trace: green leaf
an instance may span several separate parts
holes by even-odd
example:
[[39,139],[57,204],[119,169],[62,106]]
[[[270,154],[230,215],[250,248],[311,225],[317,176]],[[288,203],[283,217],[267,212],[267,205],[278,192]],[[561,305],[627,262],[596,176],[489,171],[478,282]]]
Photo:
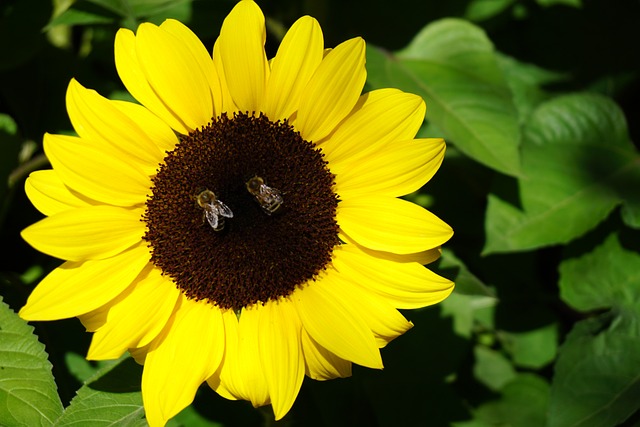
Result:
[[188,427],[192,426],[203,427],[224,427],[225,424],[213,421],[208,419],[196,411],[193,405],[189,405],[174,417],[167,422],[167,427]]
[[559,265],[560,277],[559,283],[561,299],[577,310],[585,312],[614,307],[620,308],[624,307],[637,308],[640,301],[640,253],[623,248],[617,234],[612,234],[599,246],[592,251],[578,258],[566,260]]
[[446,317],[451,316],[453,323],[453,329],[456,334],[468,338],[472,336],[476,323],[481,323],[482,315],[488,311],[492,311],[499,301],[494,297],[461,294],[454,291],[449,297],[440,303],[440,307],[442,311],[442,315]]
[[468,5],[464,15],[466,19],[477,22],[486,20],[494,17],[510,7],[516,0],[473,0]]
[[60,25],[80,25],[103,24],[113,23],[119,21],[118,16],[97,7],[93,7],[82,9],[79,7],[73,7],[66,10],[51,20],[45,28],[47,30]]
[[552,95],[548,94],[543,88],[543,86],[568,80],[568,75],[550,71],[531,64],[523,63],[511,57],[498,53],[498,62],[513,95],[513,101],[518,111],[521,125],[526,123],[532,113],[539,104],[550,99]]
[[533,374],[519,374],[502,388],[500,399],[483,404],[474,412],[477,419],[486,423],[485,425],[496,426],[540,427],[546,425],[546,414],[549,402],[549,384],[542,378]]
[[191,17],[191,6],[192,0],[129,0],[130,8],[133,15],[138,19],[145,18],[150,18],[151,21],[159,24],[165,19],[170,17],[178,19],[184,22]]
[[144,419],[144,411],[140,389],[141,375],[141,368],[130,356],[111,363],[101,369],[80,388],[72,401],[56,424],[58,426],[74,425],[83,426],[130,426],[134,427],[147,425]]
[[[17,126],[12,117],[0,113],[0,177],[3,182],[0,188],[0,199],[5,203],[9,203],[7,196],[8,185],[9,179],[12,172],[18,165],[20,146],[21,142],[17,132]],[[6,210],[6,207],[1,208]]]
[[464,153],[480,163],[508,175],[516,176],[520,174],[518,117],[509,88],[505,81],[497,61],[493,45],[481,29],[465,21],[454,19],[443,19],[425,27],[406,48],[394,55],[377,48],[369,46],[367,53],[368,82],[373,88],[392,87],[421,95],[427,103],[427,118],[444,132],[444,137],[451,141]]
[[125,17],[129,15],[131,8],[131,4],[130,0],[80,0],[75,4],[92,4],[97,6],[105,10],[113,13],[122,17]]
[[456,293],[461,294],[492,297],[495,298],[495,291],[486,285],[466,267],[466,266],[451,250],[444,248],[439,262],[438,269],[447,277],[454,281],[456,285]]
[[640,229],[640,203],[634,200],[626,203],[622,206],[621,215],[623,220],[626,225],[633,228]]
[[551,401],[549,411],[549,427],[610,427],[619,425],[640,408],[640,337],[637,331],[625,330],[613,321],[609,330],[600,331],[605,327],[604,316],[579,322],[569,335],[561,350],[555,369],[551,390]]
[[473,368],[474,377],[480,382],[492,390],[497,391],[501,390],[504,386],[516,377],[516,372],[508,359],[504,357],[501,353],[484,346],[479,345],[474,348],[475,364]]
[[557,5],[564,5],[573,7],[578,8],[582,8],[582,0],[536,0],[538,4],[544,7],[547,7]]
[[20,318],[0,298],[0,423],[4,426],[51,426],[62,412],[63,408],[57,393],[57,388],[51,370],[52,366],[48,360],[44,347],[33,333],[33,328]]
[[560,297],[568,304],[579,311],[591,311],[613,308],[601,315],[577,323],[561,348],[552,385],[552,404],[550,410],[550,426],[605,427],[618,425],[640,408],[640,350],[640,254],[622,246],[618,233],[610,235],[591,252],[575,258],[563,261],[560,266]]
[[114,361],[88,361],[85,357],[73,352],[67,352],[64,356],[65,363],[69,371],[78,381],[83,383],[89,379],[101,369],[112,365]]
[[494,290],[486,285],[469,270],[464,264],[451,250],[443,249],[442,255],[439,261],[438,272],[455,282],[455,290],[449,297],[440,304],[443,316],[451,316],[453,323],[453,328],[457,335],[469,338],[472,334],[480,312],[494,308],[498,302]]
[[523,178],[518,181],[516,194],[508,188],[506,179],[498,180],[494,193],[490,194],[485,223],[487,239],[483,253],[519,251],[568,242],[590,230],[605,218],[620,203],[635,202],[640,196],[634,189],[640,188],[640,157],[630,141],[624,116],[618,106],[608,98],[592,94],[573,94],[554,99],[543,104],[534,112],[526,126],[522,148]]
[[506,351],[510,354],[515,365],[520,367],[534,369],[539,369],[551,363],[555,359],[559,340],[558,325],[554,323],[534,329],[522,332],[501,332],[500,335]]

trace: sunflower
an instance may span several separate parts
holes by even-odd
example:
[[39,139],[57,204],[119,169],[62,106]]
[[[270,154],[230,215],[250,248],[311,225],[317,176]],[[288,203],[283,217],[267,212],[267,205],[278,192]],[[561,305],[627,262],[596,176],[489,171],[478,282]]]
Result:
[[26,320],[37,321],[77,317],[93,335],[87,358],[94,360],[115,359],[128,351],[143,366],[142,395],[148,424],[159,427],[189,404],[204,381],[224,398],[249,400],[255,407],[270,404],[278,420],[292,407],[305,375],[318,380],[350,376],[352,363],[382,369],[380,349],[413,326],[397,309],[413,309],[440,302],[453,290],[453,284],[423,266],[439,257],[439,247],[453,235],[450,227],[424,208],[400,198],[423,187],[443,161],[445,147],[443,139],[414,139],[426,112],[422,98],[390,88],[361,94],[366,78],[364,41],[358,37],[326,50],[318,21],[306,16],[293,23],[271,61],[265,56],[265,19],[254,1],[241,0],[226,17],[211,55],[190,30],[176,20],[140,25],[136,33],[122,28],[115,39],[115,65],[123,83],[138,103],[109,100],[72,79],[67,91],[67,110],[77,136],[45,134],[43,147],[53,169],[33,172],[25,182],[27,196],[46,217],[22,231],[23,238],[37,250],[65,261],[38,284],[19,314]]

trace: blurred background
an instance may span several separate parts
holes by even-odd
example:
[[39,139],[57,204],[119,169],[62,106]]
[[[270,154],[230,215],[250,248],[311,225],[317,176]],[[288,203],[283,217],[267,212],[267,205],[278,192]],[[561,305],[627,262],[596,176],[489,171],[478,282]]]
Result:
[[[276,424],[270,418],[271,409],[255,410],[247,402],[229,402],[203,386],[193,405],[173,420],[171,425],[216,426],[303,425],[308,426],[639,426],[640,418],[640,159],[637,151],[640,131],[640,6],[639,0],[456,0],[441,2],[426,0],[267,0],[258,2],[267,18],[267,53],[271,58],[287,28],[300,16],[309,14],[320,20],[327,48],[358,35],[367,41],[368,90],[389,86],[420,94],[428,104],[427,119],[419,135],[444,137],[448,144],[447,157],[435,178],[418,192],[407,197],[431,210],[453,227],[456,236],[445,246],[442,259],[430,268],[458,283],[455,293],[441,305],[404,313],[416,327],[381,351],[386,368],[381,372],[354,367],[353,378],[322,382],[306,379],[292,412]],[[19,231],[42,217],[24,196],[23,182],[31,171],[50,167],[42,152],[43,133],[73,133],[65,108],[65,90],[71,78],[111,99],[130,99],[117,75],[112,55],[116,29],[175,18],[190,26],[210,50],[233,0],[1,0],[0,5],[0,237],[0,296],[16,313],[40,279],[61,262],[31,249],[19,236]],[[60,400],[66,408],[79,390],[96,389],[117,400],[131,399],[131,418],[113,425],[144,425],[139,403],[140,368],[128,359],[102,365],[83,361],[91,338],[76,319],[33,324],[51,362]],[[12,398],[3,394],[0,376],[0,425]],[[11,357],[0,353],[0,365]],[[93,425],[87,419],[75,425]]]

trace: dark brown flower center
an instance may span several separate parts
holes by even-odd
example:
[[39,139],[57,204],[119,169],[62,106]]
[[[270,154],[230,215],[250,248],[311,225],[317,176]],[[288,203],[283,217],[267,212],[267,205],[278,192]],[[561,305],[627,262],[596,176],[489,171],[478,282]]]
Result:
[[298,287],[315,278],[330,262],[334,246],[339,243],[336,217],[337,197],[334,191],[334,180],[321,151],[310,142],[306,141],[287,123],[272,122],[263,115],[258,117],[236,113],[232,119],[224,115],[181,139],[174,150],[168,153],[153,180],[152,194],[147,201],[143,220],[148,227],[144,238],[151,248],[152,260],[189,298],[208,301],[222,308],[236,309],[253,304],[288,296]]

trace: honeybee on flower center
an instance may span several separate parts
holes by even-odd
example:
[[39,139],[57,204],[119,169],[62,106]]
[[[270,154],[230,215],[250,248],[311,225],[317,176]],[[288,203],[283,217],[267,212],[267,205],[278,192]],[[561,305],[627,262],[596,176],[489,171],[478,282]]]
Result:
[[233,213],[230,208],[217,198],[214,192],[207,189],[205,189],[196,196],[196,200],[198,204],[204,211],[204,215],[210,225],[215,231],[221,231],[224,227],[224,218],[233,218]]
[[279,209],[283,202],[283,198],[279,190],[276,189],[265,184],[263,179],[259,176],[255,176],[246,182],[246,187],[249,193],[253,195],[255,199],[267,215],[271,215]]

